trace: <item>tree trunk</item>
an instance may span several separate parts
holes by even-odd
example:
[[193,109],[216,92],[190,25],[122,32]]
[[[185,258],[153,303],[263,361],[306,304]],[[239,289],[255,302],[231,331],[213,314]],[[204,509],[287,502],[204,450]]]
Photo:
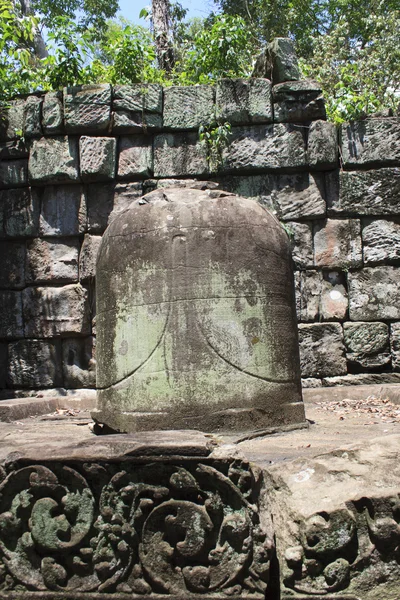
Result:
[[[46,58],[48,55],[48,51],[44,40],[42,35],[40,31],[36,27],[34,34],[34,38],[32,42],[32,45],[35,56],[40,59]],[[34,14],[30,4],[30,0],[20,0],[21,11],[23,15],[27,16]]]
[[173,50],[171,42],[169,39],[169,4],[168,0],[152,0],[152,18],[156,51],[159,68],[164,70],[168,73],[171,73],[174,63]]

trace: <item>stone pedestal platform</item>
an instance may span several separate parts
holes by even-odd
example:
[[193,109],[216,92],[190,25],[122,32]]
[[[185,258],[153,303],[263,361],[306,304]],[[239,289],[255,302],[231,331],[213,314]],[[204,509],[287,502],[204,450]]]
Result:
[[[376,412],[369,413],[357,404],[353,411],[346,409],[346,393],[331,391],[304,395],[310,428],[251,439],[236,436],[224,437],[193,431],[154,432],[94,436],[88,412],[75,407],[58,408],[48,414],[0,424],[0,600],[138,600],[225,599],[284,600],[398,600],[400,593],[400,405],[376,397]],[[371,397],[371,390],[365,390],[365,399]]]

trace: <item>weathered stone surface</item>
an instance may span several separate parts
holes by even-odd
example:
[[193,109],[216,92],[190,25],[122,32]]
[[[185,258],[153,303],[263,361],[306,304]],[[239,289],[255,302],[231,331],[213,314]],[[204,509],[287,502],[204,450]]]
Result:
[[311,169],[335,169],[338,165],[338,148],[337,131],[336,126],[332,123],[321,120],[318,120],[311,123],[308,136],[308,162]]
[[96,260],[101,240],[101,236],[85,235],[79,258],[79,277],[81,281],[84,281],[95,277],[96,271]]
[[86,133],[107,131],[111,123],[111,86],[107,84],[91,84],[65,88],[64,91],[64,115],[66,132],[88,134]]
[[382,119],[368,119],[347,124],[341,125],[342,151],[342,155],[343,165],[350,168],[359,165],[364,167],[389,166],[396,166],[400,165],[400,118],[386,118]]
[[348,322],[343,324],[344,330],[344,337],[347,353],[347,359],[350,364],[363,369],[375,369],[390,364],[391,357],[389,350],[389,329],[387,324],[380,322],[367,323],[363,322]]
[[304,80],[300,81],[281,83],[272,87],[274,120],[276,122],[302,122],[326,118],[325,104],[320,85],[314,82]]
[[394,221],[378,220],[369,220],[364,222],[364,226],[362,231],[363,249],[364,264],[372,264],[398,262],[400,258],[400,224]]
[[28,163],[27,159],[17,159],[19,160],[0,161],[0,188],[14,188],[28,185]]
[[228,171],[234,171],[238,169],[249,170],[247,169],[257,170],[261,169],[276,170],[301,168],[306,166],[306,156],[304,138],[300,128],[289,124],[273,124],[275,125],[255,126],[244,128],[233,128],[229,145],[223,152],[223,170]]
[[114,179],[116,167],[116,138],[93,137],[83,136],[79,139],[80,168],[81,176],[84,181],[106,181]]
[[26,277],[27,283],[34,283],[51,282],[55,283],[78,282],[78,270],[79,240],[75,238],[67,239],[48,239],[36,238],[27,243],[27,256]]
[[277,214],[278,218],[283,221],[288,221],[305,218],[317,218],[325,215],[326,209],[324,197],[324,179],[320,174],[298,173],[299,174],[277,175],[268,174],[262,175],[219,178],[222,188],[255,200],[265,205],[268,209]]
[[130,111],[135,113],[145,111],[151,113],[162,114],[162,86],[158,84],[145,84],[141,83],[130,85],[115,85],[113,91],[113,108],[119,110]]
[[394,600],[398,597],[400,569],[393,550],[398,544],[398,436],[387,436],[355,444],[345,443],[329,452],[324,451],[313,457],[295,457],[291,460],[277,461],[264,471],[268,491],[268,502],[274,517],[277,553],[280,567],[281,592],[280,596],[283,600],[313,598],[332,600],[336,598],[373,600],[380,599]]
[[321,377],[346,374],[347,370],[346,365],[342,326],[338,323],[316,323],[312,324],[299,324],[300,361],[302,377]]
[[86,221],[86,204],[84,192],[82,187],[77,185],[67,185],[65,186],[49,186],[42,189],[38,188],[34,191],[41,199],[40,230],[40,234],[44,236],[65,236],[76,235],[85,231]]
[[5,289],[18,289],[24,287],[25,283],[25,244],[17,242],[10,242],[0,242],[0,255],[1,259],[0,278],[0,288]]
[[390,342],[392,361],[392,368],[398,372],[400,369],[400,322],[390,323]]
[[22,311],[21,292],[17,291],[0,290],[0,313],[2,316],[0,320],[0,338],[7,339],[23,337],[24,333]]
[[33,141],[30,154],[29,163],[29,176],[31,181],[36,182],[62,183],[78,179],[78,157],[77,140],[66,136],[56,136],[51,138],[43,138]]
[[35,287],[27,288],[22,292],[23,298],[23,311],[25,323],[25,336],[37,338],[56,337],[62,335],[77,334],[88,335],[90,331],[88,296],[87,290],[78,284],[55,288],[51,287]]
[[163,121],[164,127],[174,129],[196,129],[202,124],[210,124],[214,119],[214,111],[215,91],[214,87],[207,85],[197,85],[195,86],[172,86],[164,89],[164,98]]
[[113,115],[113,133],[147,133],[149,130],[162,129],[162,115],[147,112],[133,113],[126,111],[115,111]]
[[311,224],[305,223],[300,223],[292,221],[287,221],[284,228],[289,236],[292,254],[292,258],[297,269],[298,268],[305,268],[313,266],[312,232],[312,228]]
[[8,108],[2,111],[2,117],[0,120],[0,140],[2,141],[20,138],[23,132],[24,120],[24,110],[25,100],[13,100],[8,103]]
[[15,139],[7,141],[0,143],[0,160],[9,160],[28,157],[28,152],[27,145],[24,139],[20,138]]
[[328,214],[361,215],[385,215],[400,214],[400,169],[383,168],[377,170],[348,172],[340,171],[327,174],[328,208]]
[[114,94],[113,107],[114,111],[113,122],[113,131],[124,133],[131,133],[153,129],[162,127],[162,87],[157,84],[137,84],[133,85],[118,85],[114,87]]
[[50,342],[39,340],[20,340],[9,344],[8,377],[9,385],[13,387],[32,388],[38,388],[56,386],[62,384],[60,357],[60,350],[58,342]]
[[114,201],[114,184],[92,184],[87,187],[85,192],[87,205],[87,225],[89,233],[103,233],[107,226],[109,216],[113,209]]
[[37,197],[27,188],[0,191],[0,236],[5,237],[18,237],[33,236],[38,234],[39,218],[39,202]]
[[24,136],[28,138],[37,137],[41,137],[43,133],[41,124],[42,116],[42,112],[43,98],[38,97],[34,96],[29,96],[25,102],[24,111]]
[[119,146],[118,175],[118,179],[130,178],[151,177],[153,172],[153,155],[152,138],[142,135],[138,136],[126,136],[120,138]]
[[353,374],[349,374],[345,376],[327,377],[322,379],[322,383],[323,387],[342,386],[365,385],[371,385],[400,384],[400,373],[388,373],[373,373]]
[[42,110],[43,114],[42,121],[43,130],[46,135],[51,135],[63,133],[63,127],[64,123],[63,116],[63,95],[61,91],[57,91],[55,92],[47,92],[44,97]]
[[139,181],[134,183],[117,184],[114,189],[113,210],[109,216],[108,221],[109,224],[122,212],[129,208],[132,203],[142,197],[142,185]]
[[66,339],[62,341],[62,359],[63,367],[64,385],[69,388],[88,388],[96,386],[96,371],[95,348],[95,338],[90,337],[83,339],[75,339],[77,338]]
[[303,390],[308,389],[322,388],[322,380],[317,378],[302,378],[302,386]]
[[352,268],[361,266],[362,262],[361,229],[359,219],[339,220],[328,219],[317,223],[316,222],[314,232],[314,255],[315,265],[326,268]]
[[348,308],[348,298],[342,277],[337,272],[325,272],[323,273],[315,271],[302,271],[295,273],[295,285],[297,314],[299,322],[307,322],[321,320],[329,321],[345,319]]
[[398,268],[389,266],[381,266],[373,268],[368,267],[358,272],[351,272],[348,274],[349,296],[349,307],[350,319],[354,321],[400,320],[400,271]]
[[346,318],[348,309],[348,296],[343,275],[334,271],[332,272],[325,271],[321,274],[322,278],[322,283],[320,307],[320,318],[327,321],[334,320],[343,320]]
[[7,373],[8,353],[8,344],[6,343],[1,343],[0,341],[0,386],[1,388],[5,388],[7,384]]
[[188,133],[184,134],[165,134],[159,135],[154,138],[154,177],[174,177],[188,175],[188,176],[208,174],[209,170],[207,160],[205,146],[199,142],[197,133]]
[[249,79],[223,79],[218,82],[216,88],[216,100],[217,112],[221,119],[225,119],[231,124],[243,124],[267,122],[272,122],[273,118],[271,96],[271,84],[268,79],[254,78]]
[[273,83],[276,84],[282,82],[300,79],[300,71],[296,54],[292,40],[288,38],[275,38],[268,46],[268,50],[273,67],[272,76]]
[[156,191],[137,201],[111,223],[102,239],[97,264],[97,347],[99,404],[94,419],[116,430],[199,427],[205,430],[243,430],[303,422],[290,253],[287,236],[273,217],[258,204],[217,190],[211,195],[207,191],[170,188]]

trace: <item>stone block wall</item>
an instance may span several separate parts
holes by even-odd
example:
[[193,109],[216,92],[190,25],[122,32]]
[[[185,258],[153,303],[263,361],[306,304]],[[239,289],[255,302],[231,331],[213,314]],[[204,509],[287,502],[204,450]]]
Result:
[[[157,187],[188,184],[192,180],[215,180],[222,188],[257,200],[276,213],[292,240],[303,377],[306,386],[400,381],[400,118],[378,117],[341,126],[340,131],[325,120],[324,102],[318,85],[308,81],[284,81],[274,85],[266,78],[223,80],[215,86],[167,87],[157,85],[109,86],[83,86],[15,100],[0,121],[0,312],[0,397],[16,396],[47,388],[81,389],[95,387],[95,259],[102,233],[111,219],[134,200]],[[217,172],[210,170],[206,147],[199,141],[198,126],[212,122],[216,115],[232,124],[230,144],[222,149],[222,163]]]

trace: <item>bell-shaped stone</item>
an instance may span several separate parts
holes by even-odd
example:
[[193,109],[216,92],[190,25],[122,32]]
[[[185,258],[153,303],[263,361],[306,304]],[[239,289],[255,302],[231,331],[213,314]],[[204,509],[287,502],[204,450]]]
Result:
[[266,210],[254,201],[223,192],[170,188],[153,192],[134,202],[110,224],[102,240],[97,261],[97,368],[98,406],[92,415],[96,421],[122,432],[155,429],[200,429],[206,431],[246,431],[305,423],[301,390],[292,265],[288,238],[278,221]]

